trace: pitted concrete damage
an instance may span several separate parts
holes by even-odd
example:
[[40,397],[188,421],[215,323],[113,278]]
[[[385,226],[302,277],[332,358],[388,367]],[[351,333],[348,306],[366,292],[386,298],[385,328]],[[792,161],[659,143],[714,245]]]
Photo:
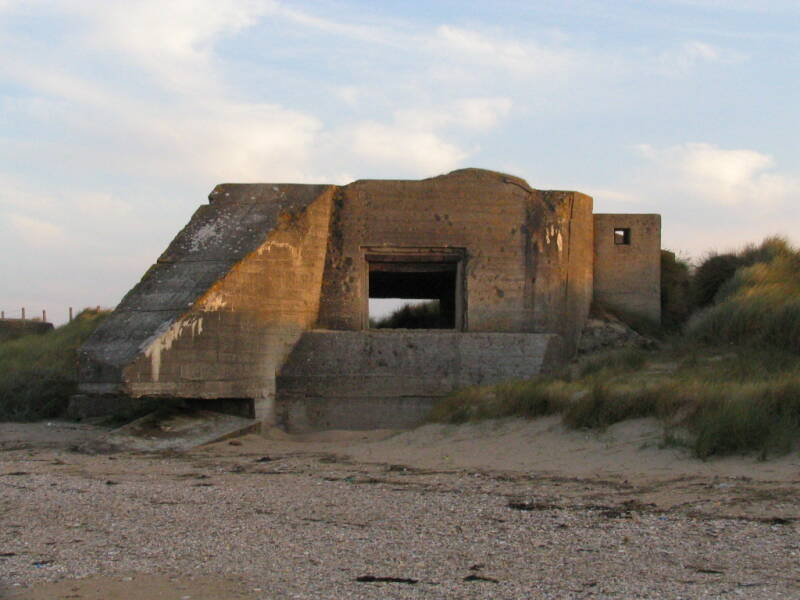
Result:
[[[280,423],[288,429],[402,427],[418,424],[431,404],[457,387],[531,376],[558,366],[574,355],[592,300],[602,300],[604,307],[658,321],[660,224],[659,215],[592,215],[592,198],[577,192],[532,190],[524,180],[491,171],[466,169],[421,181],[361,180],[345,186],[282,184],[224,184],[217,186],[189,223],[80,351],[80,396],[71,404],[74,415],[103,414],[146,399],[185,399],[214,406],[240,403],[261,422]],[[444,330],[369,330],[368,299],[389,297],[434,298],[439,302]]]

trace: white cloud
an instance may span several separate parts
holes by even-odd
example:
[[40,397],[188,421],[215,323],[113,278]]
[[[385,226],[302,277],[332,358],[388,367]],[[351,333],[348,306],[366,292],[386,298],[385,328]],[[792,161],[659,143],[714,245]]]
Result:
[[304,180],[306,167],[321,123],[314,117],[276,105],[219,100],[205,104],[188,115],[174,115],[172,120],[153,119],[150,130],[159,139],[168,141],[177,154],[168,158],[164,167],[175,175],[190,169],[195,175],[201,173],[216,180],[252,181],[270,178]]
[[[246,21],[238,12],[218,14],[212,10],[213,17],[185,30],[174,45],[164,54],[163,69],[155,60],[150,64],[155,74],[171,80],[173,67],[178,70],[179,61],[170,63],[170,55],[202,67],[202,93],[185,94],[179,90],[170,90],[165,97],[147,87],[136,93],[119,89],[111,83],[64,70],[35,56],[20,58],[25,53],[0,55],[0,73],[34,91],[35,95],[4,103],[7,108],[34,119],[58,124],[62,130],[70,130],[81,143],[60,151],[72,161],[87,166],[92,163],[111,172],[133,172],[137,174],[187,180],[202,177],[218,180],[256,180],[268,177],[303,179],[315,135],[321,127],[320,122],[312,116],[271,103],[233,99],[224,90],[220,74],[203,50],[195,48],[199,40],[206,40],[225,23],[234,24]],[[103,29],[105,17],[97,22],[90,36]],[[189,80],[178,74],[175,78],[181,86]],[[40,140],[37,145],[42,153],[47,144]],[[143,50],[141,57],[147,58],[149,50]]]
[[373,25],[361,25],[343,22],[322,18],[312,14],[291,8],[284,3],[272,2],[269,11],[276,16],[283,18],[297,24],[331,34],[342,36],[350,39],[379,44],[395,44],[398,37],[396,28],[390,29]]
[[499,68],[520,76],[550,74],[566,70],[574,66],[575,58],[571,51],[564,49],[552,49],[532,43],[494,36],[480,32],[450,25],[441,25],[436,30],[434,45],[449,53],[453,57],[478,63],[485,67]]
[[405,109],[396,111],[394,116],[397,123],[410,128],[418,130],[433,129],[451,126],[478,131],[487,131],[493,128],[504,117],[511,111],[512,101],[507,98],[466,98],[455,101],[451,105],[436,109]]
[[463,98],[444,106],[433,108],[409,108],[396,111],[390,124],[368,121],[357,124],[352,135],[352,149],[359,158],[369,160],[372,164],[399,167],[423,175],[445,171],[458,167],[463,160],[469,156],[470,152],[443,138],[440,131],[445,130],[455,133],[474,132],[485,132],[496,126],[510,111],[512,103],[509,98]]
[[106,52],[114,50],[123,54],[135,63],[159,77],[168,87],[188,92],[207,86],[213,45],[221,36],[232,34],[254,24],[259,17],[275,7],[275,3],[268,0],[172,0],[165,2],[158,0],[138,0],[134,2],[119,3],[100,1],[78,2],[61,2],[62,10],[84,17],[89,26],[87,39],[97,51]]
[[770,0],[770,2],[764,2],[761,0],[661,0],[667,4],[685,5],[707,9],[749,12],[773,12],[777,11],[794,13],[800,10],[795,0]]
[[657,60],[662,72],[673,75],[683,75],[704,64],[723,63],[728,64],[742,60],[743,56],[739,53],[704,42],[696,41],[688,41],[678,47],[662,51]]
[[41,247],[57,245],[65,241],[66,237],[63,228],[53,223],[19,214],[14,213],[9,216],[13,231],[27,244],[34,247]]
[[361,92],[357,86],[337,86],[333,88],[332,93],[347,106],[354,107],[359,103]]
[[707,143],[688,143],[659,149],[648,145],[637,146],[640,155],[647,159],[655,176],[655,183],[662,187],[669,187],[687,192],[704,202],[732,205],[749,203],[755,205],[773,205],[786,201],[800,193],[800,182],[798,178],[775,171],[772,157],[753,150],[743,149],[723,149]]
[[454,145],[446,142],[433,132],[421,130],[410,130],[401,124],[386,125],[374,122],[365,122],[356,126],[353,135],[353,150],[357,156],[374,164],[393,164],[400,169],[407,169],[424,174],[447,171],[456,167],[468,154]]

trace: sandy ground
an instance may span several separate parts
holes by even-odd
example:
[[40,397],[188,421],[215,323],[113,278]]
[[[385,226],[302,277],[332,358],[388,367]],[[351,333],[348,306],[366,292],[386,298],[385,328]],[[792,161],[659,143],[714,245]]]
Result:
[[646,420],[618,424],[601,435],[564,431],[555,418],[461,426],[428,426],[409,432],[331,432],[295,437],[275,430],[176,454],[96,453],[91,443],[105,432],[89,426],[64,423],[0,424],[0,598],[22,599],[413,598],[728,598],[800,598],[800,455],[764,462],[744,457],[701,462],[676,449],[660,449],[658,425]]

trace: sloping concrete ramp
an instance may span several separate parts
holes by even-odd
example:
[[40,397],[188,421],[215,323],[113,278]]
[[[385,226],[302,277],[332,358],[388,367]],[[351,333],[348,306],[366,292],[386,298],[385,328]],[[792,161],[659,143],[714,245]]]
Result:
[[260,428],[260,421],[204,410],[177,409],[173,411],[157,411],[134,421],[109,433],[103,442],[116,449],[140,452],[177,451],[184,451],[206,444],[256,431]]

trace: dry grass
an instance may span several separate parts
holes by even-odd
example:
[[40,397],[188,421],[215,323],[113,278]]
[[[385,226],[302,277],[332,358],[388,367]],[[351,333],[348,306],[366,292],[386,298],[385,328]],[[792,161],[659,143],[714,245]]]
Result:
[[31,335],[0,343],[0,421],[29,421],[58,416],[64,412],[70,395],[75,393],[77,376],[76,367],[76,350],[107,315],[107,311],[85,309],[72,322],[42,335]]
[[509,417],[533,418],[549,414],[561,414],[564,426],[576,429],[603,429],[615,423],[629,419],[651,417],[662,420],[666,444],[685,444],[699,458],[738,453],[755,453],[764,458],[791,451],[800,439],[800,356],[776,350],[752,349],[731,352],[729,348],[702,347],[683,343],[655,352],[629,350],[611,353],[590,363],[577,375],[466,389],[451,395],[434,409],[430,419],[439,422],[460,422]]

